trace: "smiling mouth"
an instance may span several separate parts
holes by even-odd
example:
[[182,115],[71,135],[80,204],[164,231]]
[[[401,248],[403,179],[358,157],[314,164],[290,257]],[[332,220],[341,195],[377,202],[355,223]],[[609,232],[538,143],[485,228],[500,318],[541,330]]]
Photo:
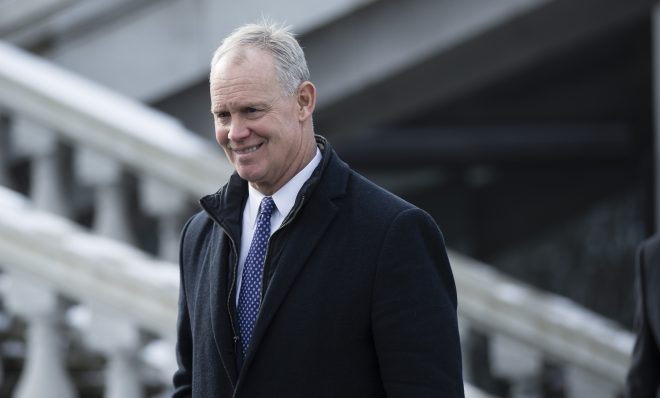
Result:
[[257,145],[256,145],[239,149],[232,149],[233,152],[240,155],[248,154],[254,152],[259,149],[262,145],[263,144],[259,144]]

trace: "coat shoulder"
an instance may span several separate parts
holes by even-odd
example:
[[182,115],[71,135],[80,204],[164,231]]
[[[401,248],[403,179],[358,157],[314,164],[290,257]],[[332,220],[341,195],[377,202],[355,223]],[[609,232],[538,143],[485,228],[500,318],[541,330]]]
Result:
[[352,200],[359,209],[367,214],[375,214],[380,217],[389,218],[393,218],[397,216],[401,213],[410,210],[417,210],[430,217],[426,212],[391,192],[383,188],[356,172],[352,172],[351,175],[349,192]]

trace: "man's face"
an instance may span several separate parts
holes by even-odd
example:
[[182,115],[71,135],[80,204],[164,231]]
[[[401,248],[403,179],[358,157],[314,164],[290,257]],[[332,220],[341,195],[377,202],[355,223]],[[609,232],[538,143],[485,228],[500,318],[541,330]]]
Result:
[[283,90],[271,55],[265,51],[253,48],[245,48],[231,51],[219,60],[213,69],[210,86],[212,112],[214,116],[216,140],[224,150],[227,157],[241,177],[249,182],[262,193],[269,195],[276,191],[297,173],[304,165],[309,146],[303,130],[297,95],[289,95]]

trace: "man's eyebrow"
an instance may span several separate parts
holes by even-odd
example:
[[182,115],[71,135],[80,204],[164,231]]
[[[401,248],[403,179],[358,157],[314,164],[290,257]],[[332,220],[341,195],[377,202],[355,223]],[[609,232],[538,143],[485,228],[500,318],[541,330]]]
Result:
[[262,99],[254,100],[244,100],[232,102],[228,104],[214,105],[213,103],[211,106],[211,113],[214,114],[229,109],[242,110],[246,108],[250,108],[271,109],[275,100]]

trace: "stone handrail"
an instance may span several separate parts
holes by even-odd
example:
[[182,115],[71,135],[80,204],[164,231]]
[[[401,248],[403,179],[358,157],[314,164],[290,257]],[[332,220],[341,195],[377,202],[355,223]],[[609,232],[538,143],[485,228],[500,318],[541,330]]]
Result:
[[0,41],[0,104],[11,111],[30,118],[57,131],[65,139],[101,152],[149,176],[166,182],[197,197],[217,190],[232,172],[231,166],[225,161],[219,150],[205,140],[188,131],[175,119],[66,71],[11,45]]
[[634,337],[631,333],[605,318],[587,310],[560,296],[539,291],[514,280],[498,272],[490,266],[454,252],[450,252],[450,259],[456,282],[459,298],[459,314],[468,319],[480,329],[491,330],[511,337],[537,349],[556,361],[587,370],[619,385],[623,385],[630,360]]
[[171,341],[175,340],[175,331],[178,290],[178,267],[153,258],[129,246],[92,234],[70,221],[48,213],[36,211],[27,199],[0,186],[0,267],[10,273],[37,280],[76,301],[95,308],[103,308],[126,318],[135,325]]

